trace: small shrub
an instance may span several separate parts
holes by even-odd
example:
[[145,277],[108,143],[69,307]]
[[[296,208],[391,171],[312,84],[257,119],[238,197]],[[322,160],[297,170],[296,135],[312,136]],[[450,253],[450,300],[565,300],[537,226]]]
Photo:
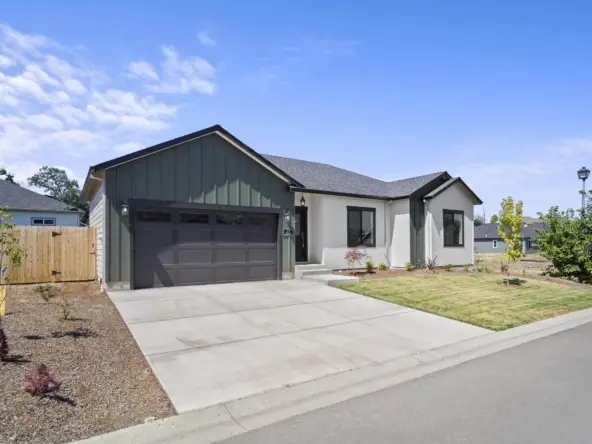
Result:
[[509,265],[502,262],[501,261],[500,268],[501,273],[505,273],[507,274],[509,270]]
[[412,271],[416,268],[414,266],[411,262],[407,262],[405,265],[406,272],[407,271]]
[[25,375],[24,390],[34,396],[45,396],[51,393],[57,392],[60,388],[61,384],[49,370],[45,364],[38,364],[35,368]]
[[443,267],[445,271],[450,272],[452,269],[452,264],[445,264]]
[[365,267],[367,272],[373,272],[375,267],[373,261],[370,259],[369,259],[365,261]]
[[381,271],[386,271],[388,270],[388,266],[386,264],[382,263],[381,262],[378,266],[378,270]]
[[60,307],[62,311],[62,316],[64,320],[66,320],[70,319],[70,306],[67,300],[62,296],[59,303]]
[[53,286],[49,284],[41,284],[34,287],[33,292],[37,295],[41,297],[45,302],[48,302],[54,298],[60,293],[57,287]]
[[527,273],[526,269],[522,269],[522,273],[524,277],[525,275],[526,277]]
[[4,330],[0,324],[0,361],[5,361],[9,354],[9,346],[7,338],[5,333]]
[[353,268],[356,264],[360,266],[363,259],[367,256],[365,248],[361,247],[357,247],[348,249],[344,256],[344,258],[348,263],[349,268]]
[[426,261],[424,267],[427,270],[433,273],[437,273],[437,256],[433,257],[430,257],[426,258]]
[[485,265],[484,264],[482,271],[486,273],[491,273],[492,271],[492,270],[489,266]]
[[463,271],[468,272],[470,268],[470,264],[464,264],[463,267]]

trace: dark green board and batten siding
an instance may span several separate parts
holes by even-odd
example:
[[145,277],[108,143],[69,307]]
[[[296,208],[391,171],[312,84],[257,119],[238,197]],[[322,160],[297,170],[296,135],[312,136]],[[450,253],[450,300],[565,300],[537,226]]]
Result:
[[106,252],[108,263],[106,282],[129,283],[131,278],[130,237],[127,218],[121,218],[121,204],[133,199],[143,199],[200,204],[281,209],[280,221],[282,269],[284,273],[293,272],[294,260],[293,237],[283,235],[284,223],[283,210],[294,211],[294,197],[287,183],[219,136],[210,135],[107,169],[105,175],[107,232]]

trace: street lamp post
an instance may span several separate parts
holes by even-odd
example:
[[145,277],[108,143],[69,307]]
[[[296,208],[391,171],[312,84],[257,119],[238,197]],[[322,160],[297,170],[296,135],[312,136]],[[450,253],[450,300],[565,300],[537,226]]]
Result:
[[590,174],[590,170],[585,167],[583,167],[577,171],[578,177],[582,182],[582,203],[581,208],[582,212],[584,211],[585,207],[585,182],[588,178]]

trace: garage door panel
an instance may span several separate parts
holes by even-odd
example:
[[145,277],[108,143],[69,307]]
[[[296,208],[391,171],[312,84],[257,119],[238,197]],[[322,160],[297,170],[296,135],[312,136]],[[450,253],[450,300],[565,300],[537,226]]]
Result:
[[179,285],[189,285],[198,284],[211,283],[215,282],[213,272],[213,268],[209,267],[178,267],[177,270]]
[[213,239],[212,233],[214,232],[210,229],[195,229],[192,227],[182,226],[178,226],[177,233],[177,242],[180,243],[190,245],[192,244],[198,246],[201,244],[210,244]]
[[221,249],[214,250],[213,259],[213,264],[226,263],[230,264],[235,263],[247,263],[247,252],[245,248],[240,249],[234,248],[225,248]]
[[236,229],[216,229],[213,233],[213,241],[218,244],[243,243],[245,242],[245,234],[244,230]]
[[275,262],[277,259],[277,250],[274,248],[250,248],[249,251],[248,258],[249,262]]
[[277,241],[276,235],[275,231],[267,230],[251,230],[246,232],[246,242],[251,243],[276,243]]
[[170,211],[153,210],[144,212],[143,221],[136,212],[134,228],[134,287],[139,288],[179,285],[189,285],[222,282],[230,282],[274,279],[278,278],[277,224],[278,216],[274,214],[220,212],[216,211],[198,211],[178,210]]
[[209,248],[207,249],[186,249],[184,244],[184,248],[178,251],[178,261],[179,265],[190,264],[210,264],[212,261],[212,252]]
[[261,265],[257,266],[257,265],[249,267],[250,271],[250,276],[249,280],[262,280],[269,279],[269,276],[275,274],[276,266],[275,264],[271,265]]

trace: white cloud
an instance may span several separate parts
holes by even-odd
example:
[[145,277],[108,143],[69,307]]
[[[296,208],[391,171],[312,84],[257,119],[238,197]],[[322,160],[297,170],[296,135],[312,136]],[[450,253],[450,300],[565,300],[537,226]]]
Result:
[[11,66],[15,65],[15,62],[8,57],[1,54],[0,55],[0,68],[7,68]]
[[37,128],[47,130],[61,130],[64,126],[61,121],[53,117],[47,115],[41,114],[36,114],[32,115],[29,115],[24,118],[25,122]]
[[156,93],[178,93],[185,94],[193,92],[198,92],[203,94],[212,95],[216,90],[216,86],[213,80],[215,77],[215,68],[208,62],[204,59],[195,56],[182,58],[174,48],[166,45],[163,49],[164,60],[161,65],[164,80],[161,83],[149,85],[149,88]]
[[51,111],[56,115],[65,121],[68,125],[79,126],[82,122],[90,120],[88,114],[84,111],[71,105],[67,104],[61,104],[63,105],[54,106]]
[[86,92],[86,88],[84,86],[79,80],[71,78],[67,79],[66,78],[63,82],[64,87],[69,91],[75,94],[83,94]]
[[113,150],[118,154],[127,154],[141,149],[145,147],[143,144],[136,142],[127,142],[125,143],[117,144],[113,146]]
[[129,76],[132,78],[143,78],[149,80],[158,80],[159,78],[151,64],[145,61],[136,61],[130,63],[129,68]]
[[197,37],[198,40],[202,45],[211,47],[216,45],[216,43],[209,34],[205,31],[202,31],[198,32]]
[[82,171],[100,154],[132,152],[143,147],[151,132],[168,128],[177,115],[177,105],[168,98],[156,97],[145,90],[152,88],[154,92],[199,93],[212,94],[216,88],[213,80],[216,71],[208,62],[198,57],[181,57],[173,47],[163,48],[163,63],[156,68],[144,61],[136,61],[129,64],[127,73],[142,81],[143,91],[122,89],[121,72],[110,78],[89,60],[90,52],[64,46],[43,35],[22,33],[5,24],[0,27],[0,160],[18,174],[19,181],[36,172],[41,165],[53,162],[70,167],[77,165]]

